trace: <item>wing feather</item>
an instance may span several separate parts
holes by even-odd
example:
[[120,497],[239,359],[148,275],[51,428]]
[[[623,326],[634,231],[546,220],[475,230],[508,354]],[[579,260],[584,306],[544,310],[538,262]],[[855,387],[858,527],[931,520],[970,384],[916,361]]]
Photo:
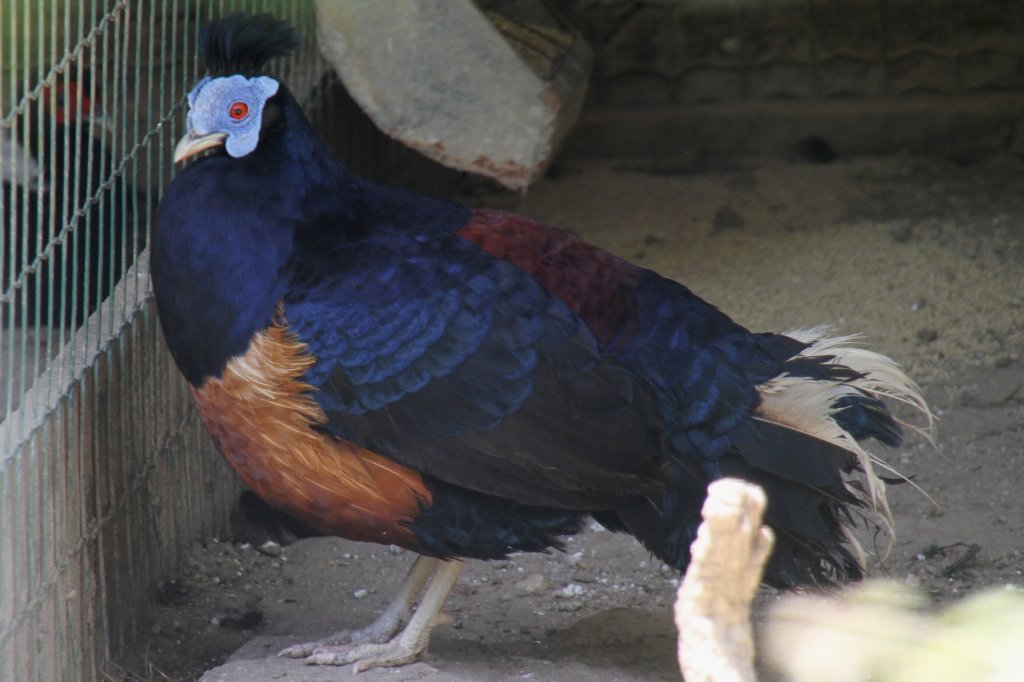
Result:
[[305,277],[299,268],[295,281],[316,284],[291,287],[283,309],[289,325],[317,360],[305,379],[319,390],[313,396],[327,416],[329,432],[446,482],[527,504],[583,509],[608,507],[609,499],[648,494],[662,487],[664,452],[661,417],[655,396],[633,373],[602,352],[592,332],[566,305],[515,266],[498,261],[461,239],[439,235],[425,241],[400,232],[338,251],[330,276]]

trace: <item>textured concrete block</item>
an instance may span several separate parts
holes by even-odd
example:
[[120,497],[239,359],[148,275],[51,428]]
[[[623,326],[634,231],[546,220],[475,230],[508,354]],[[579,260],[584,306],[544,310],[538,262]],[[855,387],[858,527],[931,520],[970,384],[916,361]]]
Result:
[[384,132],[446,166],[486,175],[513,189],[523,188],[541,176],[562,137],[579,114],[592,55],[583,40],[560,25],[554,15],[538,15],[544,8],[538,1],[528,14],[503,12],[502,2],[491,2],[486,12],[469,0],[409,0],[400,3],[375,0],[317,0],[318,36],[321,52],[338,73],[352,97]]

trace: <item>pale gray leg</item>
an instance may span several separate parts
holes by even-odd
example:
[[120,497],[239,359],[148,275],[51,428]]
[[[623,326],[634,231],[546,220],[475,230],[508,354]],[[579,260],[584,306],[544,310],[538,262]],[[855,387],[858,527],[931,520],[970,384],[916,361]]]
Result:
[[438,622],[441,610],[464,565],[461,561],[444,561],[436,570],[414,614],[402,632],[385,643],[366,642],[337,646],[320,647],[307,658],[307,663],[313,665],[342,665],[355,662],[354,669],[356,673],[377,667],[399,666],[416,661],[427,651],[432,630]]
[[412,606],[440,561],[436,558],[419,555],[410,568],[399,589],[382,614],[371,625],[355,630],[344,630],[320,640],[290,646],[279,652],[278,656],[296,658],[305,658],[324,647],[366,642],[383,643],[391,639],[412,616]]

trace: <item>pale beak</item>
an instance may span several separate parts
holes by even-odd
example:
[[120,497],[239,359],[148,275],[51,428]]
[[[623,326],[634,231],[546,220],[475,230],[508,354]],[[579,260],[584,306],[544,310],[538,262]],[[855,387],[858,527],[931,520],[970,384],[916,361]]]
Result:
[[190,130],[186,135],[181,138],[175,149],[173,158],[175,163],[180,162],[205,150],[214,147],[222,145],[228,136],[224,133],[214,133],[203,135],[198,135]]

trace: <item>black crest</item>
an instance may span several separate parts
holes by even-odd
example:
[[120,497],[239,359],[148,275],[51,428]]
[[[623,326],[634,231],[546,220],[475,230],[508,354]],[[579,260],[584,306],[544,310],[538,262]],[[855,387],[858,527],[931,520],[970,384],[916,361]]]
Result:
[[210,22],[200,29],[198,44],[200,53],[211,75],[220,76],[239,74],[249,76],[257,74],[268,61],[276,57],[289,55],[299,43],[298,33],[292,25],[269,14],[249,15],[242,13],[234,13]]

